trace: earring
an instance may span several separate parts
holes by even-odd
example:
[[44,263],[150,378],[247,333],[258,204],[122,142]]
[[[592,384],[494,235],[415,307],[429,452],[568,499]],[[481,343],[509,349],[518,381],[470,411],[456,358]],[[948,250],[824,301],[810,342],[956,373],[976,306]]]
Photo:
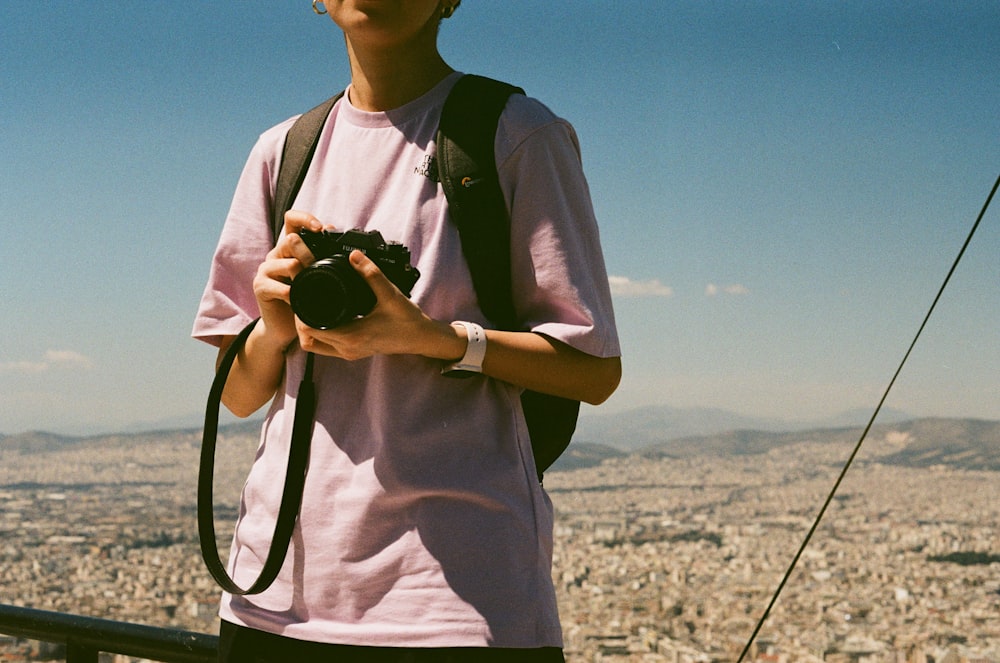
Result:
[[457,5],[453,5],[451,6],[446,6],[442,7],[441,12],[441,18],[446,19],[450,18],[454,13]]
[[322,0],[312,0],[312,8],[314,12],[318,15],[323,15],[327,14],[327,10],[324,3],[322,11],[320,11],[319,6],[322,2]]

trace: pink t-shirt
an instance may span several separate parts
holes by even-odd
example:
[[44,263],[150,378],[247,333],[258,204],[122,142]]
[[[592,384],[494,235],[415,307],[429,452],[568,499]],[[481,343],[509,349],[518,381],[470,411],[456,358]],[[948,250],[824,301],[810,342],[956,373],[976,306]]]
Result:
[[[221,615],[227,621],[304,640],[359,645],[426,647],[484,646],[507,647],[561,646],[561,633],[551,575],[552,506],[537,480],[517,387],[488,378],[450,379],[440,375],[441,362],[415,356],[378,356],[353,362],[317,356],[315,367],[318,409],[299,523],[281,574],[268,591],[252,597],[223,596]],[[442,105],[458,73],[413,102],[387,113],[362,112],[343,98],[333,110],[294,206],[339,229],[378,229],[385,239],[404,242],[421,274],[411,297],[432,319],[476,321],[486,327],[436,173],[434,138]],[[517,311],[528,327],[598,357],[618,356],[619,348],[597,228],[573,130],[537,101],[519,95],[511,98],[499,124],[496,145],[498,171],[511,215],[513,290]],[[264,132],[252,151],[235,192],[192,334],[215,345],[259,315],[251,284],[255,270],[272,246],[269,212],[284,138],[293,119]],[[267,414],[257,458],[247,478],[230,558],[230,574],[244,587],[257,577],[267,553],[280,500],[297,387],[302,375],[305,354],[296,349],[288,354],[285,379]]]

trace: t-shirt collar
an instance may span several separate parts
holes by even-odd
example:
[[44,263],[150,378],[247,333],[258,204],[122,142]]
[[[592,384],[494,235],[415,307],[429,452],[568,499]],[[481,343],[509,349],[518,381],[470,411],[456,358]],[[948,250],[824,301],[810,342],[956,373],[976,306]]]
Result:
[[365,111],[357,108],[350,103],[350,85],[339,105],[338,120],[344,120],[355,125],[368,128],[376,128],[392,126],[398,127],[415,118],[424,116],[430,109],[443,104],[455,82],[463,75],[459,72],[453,72],[423,95],[404,105],[387,111]]

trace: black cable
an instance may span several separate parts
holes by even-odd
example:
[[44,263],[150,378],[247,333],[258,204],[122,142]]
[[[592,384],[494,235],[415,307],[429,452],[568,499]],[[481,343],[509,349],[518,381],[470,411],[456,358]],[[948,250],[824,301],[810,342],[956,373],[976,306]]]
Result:
[[920,336],[980,224],[1000,184],[1000,176],[998,176],[978,216],[951,267],[909,347],[888,385],[848,459],[784,576],[740,655],[737,663],[742,663],[769,615],[798,561],[811,539],[841,483],[852,464],[873,424]]

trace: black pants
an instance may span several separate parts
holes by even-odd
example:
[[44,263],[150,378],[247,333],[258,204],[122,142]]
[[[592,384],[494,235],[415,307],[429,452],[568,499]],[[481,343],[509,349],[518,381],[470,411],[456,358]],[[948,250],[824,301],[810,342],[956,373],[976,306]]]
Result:
[[563,653],[560,648],[512,649],[478,647],[460,648],[403,648],[336,645],[308,642],[271,634],[239,626],[223,621],[220,628],[219,663],[308,663],[315,662],[355,663],[564,663]]

